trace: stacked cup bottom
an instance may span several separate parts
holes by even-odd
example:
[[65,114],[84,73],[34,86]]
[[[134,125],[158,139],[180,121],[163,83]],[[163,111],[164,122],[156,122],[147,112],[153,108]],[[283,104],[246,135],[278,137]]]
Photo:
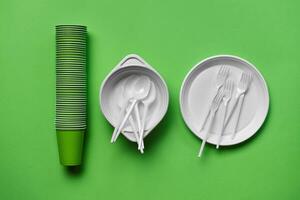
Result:
[[59,153],[61,164],[66,166],[81,165],[82,149],[84,139],[84,135],[86,127],[86,107],[87,99],[86,92],[87,88],[86,77],[86,45],[87,31],[86,26],[78,25],[58,25],[56,28],[56,120],[55,120]]

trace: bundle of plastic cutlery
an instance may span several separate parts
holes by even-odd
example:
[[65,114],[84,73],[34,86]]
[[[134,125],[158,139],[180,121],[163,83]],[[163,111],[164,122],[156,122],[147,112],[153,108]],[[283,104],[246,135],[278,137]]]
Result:
[[120,111],[120,116],[118,126],[116,126],[114,131],[112,135],[111,142],[115,142],[120,134],[127,123],[131,126],[138,145],[138,148],[142,154],[144,151],[144,144],[143,140],[144,136],[146,119],[148,112],[149,107],[154,101],[156,97],[156,89],[153,82],[146,76],[140,75],[142,76],[132,75],[127,77],[125,81],[124,85],[122,85],[122,98],[119,99],[118,104]]
[[[244,98],[252,80],[252,76],[251,73],[242,72],[240,80],[237,86],[236,90],[234,90],[234,82],[228,78],[230,75],[230,66],[221,66],[218,72],[216,79],[214,88],[215,90],[211,103],[208,110],[201,127],[200,131],[206,130],[198,155],[200,157],[202,154],[206,143],[211,133],[211,130],[214,123],[220,123],[221,130],[217,133],[218,137],[216,145],[216,148],[219,148],[225,128],[230,120],[234,120],[234,130],[232,133],[232,139],[234,139],[236,132],[236,128],[238,124],[240,115],[243,105]],[[224,107],[222,111],[224,111],[220,115],[219,121],[215,122],[215,117],[221,105]],[[234,99],[229,113],[227,112],[231,99]],[[231,118],[235,112],[237,113],[234,119]]]
[[142,154],[144,151],[144,139],[149,136],[152,131],[164,117],[167,111],[169,99],[169,95],[167,86],[161,75],[149,64],[141,57],[135,54],[129,54],[122,59],[106,77],[100,86],[99,100],[101,110],[106,118],[114,128],[114,130],[111,138],[111,142],[114,143],[121,134],[128,140],[137,144],[137,148]]

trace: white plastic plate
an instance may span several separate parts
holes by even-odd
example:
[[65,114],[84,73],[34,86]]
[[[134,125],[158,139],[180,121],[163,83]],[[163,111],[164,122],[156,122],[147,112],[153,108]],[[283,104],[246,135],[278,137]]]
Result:
[[[215,82],[217,73],[222,65],[230,66],[230,74],[228,78],[234,81],[235,85],[233,96],[235,96],[236,88],[241,76],[242,72],[251,72],[253,76],[253,79],[244,99],[244,103],[241,112],[239,122],[237,128],[237,133],[234,139],[232,139],[231,135],[233,131],[233,120],[230,120],[226,128],[220,146],[232,145],[240,143],[248,139],[256,133],[263,123],[267,115],[269,106],[269,95],[266,83],[263,77],[254,65],[245,60],[235,56],[225,55],[221,55],[208,58],[199,63],[188,73],[183,82],[180,95],[180,107],[183,118],[186,124],[195,135],[202,139],[206,133],[207,128],[200,132],[199,129],[204,120],[206,113],[208,109],[215,90],[216,84]],[[217,144],[217,134],[221,129],[221,113],[224,111],[222,105],[217,112],[214,123],[211,130],[210,135],[207,142],[213,144]],[[233,100],[231,100],[228,109],[228,113],[231,109]],[[235,117],[236,111],[232,117]]]

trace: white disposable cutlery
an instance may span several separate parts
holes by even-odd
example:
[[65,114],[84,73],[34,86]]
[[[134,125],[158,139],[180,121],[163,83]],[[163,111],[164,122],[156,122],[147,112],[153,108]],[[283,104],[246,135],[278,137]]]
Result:
[[[128,98],[126,94],[124,92],[124,84],[122,84],[121,87],[121,93],[124,98],[119,98],[117,102],[119,107],[121,111],[120,114],[120,118],[119,123],[121,123],[122,117],[125,114],[125,110],[128,104]],[[137,128],[135,126],[134,121],[132,117],[133,116],[129,116],[129,120],[130,126],[131,126],[135,137],[137,142],[139,138]],[[125,84],[133,84],[137,79],[138,78],[134,75],[131,76],[130,76],[125,80]],[[117,126],[114,131],[114,132],[117,131]]]
[[[118,126],[117,125],[112,136],[111,142],[115,142],[126,123],[128,121],[132,129],[135,138],[138,145],[138,148],[143,154],[144,144],[143,140],[144,136],[144,132],[146,128],[146,119],[148,112],[149,108],[156,98],[156,89],[154,84],[148,77],[144,76],[131,75],[126,79],[121,87],[122,98],[118,99],[118,106],[121,110],[120,115]],[[140,112],[139,105],[142,105],[142,118]],[[134,110],[134,118],[132,115],[132,110]]]
[[112,135],[111,142],[115,142],[121,134],[128,140],[132,142],[136,142],[140,152],[143,153],[144,149],[144,142],[143,138],[151,134],[152,130],[156,127],[166,114],[169,100],[169,95],[167,86],[164,80],[156,70],[142,58],[135,54],[131,54],[124,57],[106,77],[102,82],[99,93],[99,100],[100,108],[104,116],[107,120],[115,129]]
[[155,86],[153,82],[151,82],[151,86],[150,91],[148,97],[141,102],[143,105],[143,112],[141,120],[141,126],[139,138],[139,148],[140,150],[142,143],[143,145],[144,132],[146,128],[145,125],[147,123],[145,123],[148,112],[148,110],[150,106],[154,101],[156,97],[156,90]]
[[234,123],[234,127],[232,137],[232,139],[234,139],[236,135],[236,130],[240,116],[240,113],[242,108],[245,95],[249,87],[252,80],[252,74],[250,73],[243,72],[242,74],[239,82],[237,88],[233,106],[226,120],[226,124],[225,124],[226,126],[236,108],[237,110],[237,112],[236,117]]
[[[221,66],[221,67],[218,72],[216,79],[216,91],[214,91],[214,94],[212,99],[214,99],[220,90],[221,88],[224,84],[230,72],[230,70],[228,66]],[[206,115],[204,120],[200,128],[200,131],[204,129],[206,123],[209,115],[210,113],[210,108],[206,113]]]
[[223,114],[221,119],[222,121],[221,131],[219,133],[216,148],[218,149],[220,144],[225,127],[225,121],[227,112],[228,104],[229,103],[232,96],[232,94],[234,86],[234,82],[232,80],[228,80],[225,82],[224,89],[224,94],[222,102],[223,102],[224,109]]
[[[131,89],[137,80],[137,78],[135,75],[131,75],[126,79],[124,84],[122,85],[121,86],[121,93],[123,98],[119,98],[118,101],[118,105],[121,109],[119,117],[119,121],[117,126],[116,126],[112,135],[111,142],[114,142],[115,137],[118,130],[121,124],[123,118],[125,114],[126,109],[128,105],[129,99],[131,98],[132,94],[131,95],[132,90]],[[136,137],[137,140],[138,138],[138,136],[134,136]]]
[[224,95],[223,89],[221,89],[217,94],[213,100],[211,105],[209,113],[210,113],[210,119],[209,123],[208,128],[205,134],[199,151],[198,156],[199,157],[201,157],[203,151],[207,140],[209,136],[209,134],[211,130],[212,125],[214,121],[215,115],[219,107]]
[[[137,144],[138,144],[138,149],[139,149],[141,153],[144,153],[143,148],[144,150],[144,145],[143,143],[140,145],[139,146],[138,140],[139,138],[138,133],[138,129],[135,124],[132,116],[129,116],[129,121],[130,125],[132,128],[134,135],[135,135]],[[140,146],[141,146],[141,148],[139,148]]]
[[[142,134],[141,133],[141,129],[142,125],[141,124],[141,120],[139,111],[138,106],[139,102],[137,102],[134,107],[134,110],[135,118],[137,122],[139,136]],[[141,145],[139,141],[140,141],[139,139],[140,137],[138,137],[137,142],[139,151],[141,147],[142,146],[144,145],[142,145]],[[143,142],[142,140],[141,142]],[[149,91],[150,93],[150,90]]]
[[205,145],[210,133],[212,125],[213,124],[215,115],[221,103],[223,102],[224,110],[221,117],[221,129],[218,134],[217,138],[216,147],[218,149],[220,145],[224,131],[233,113],[237,109],[237,114],[234,123],[234,128],[232,136],[233,140],[236,134],[236,130],[238,123],[243,103],[244,97],[248,89],[252,79],[251,73],[247,73],[243,72],[239,81],[236,92],[232,108],[227,118],[227,111],[228,105],[232,97],[233,90],[234,86],[234,82],[231,80],[226,80],[229,74],[229,68],[222,66],[218,72],[216,82],[216,86],[217,92],[211,104],[209,111],[208,111],[200,130],[201,131],[204,129],[209,116],[210,116],[210,121],[198,154],[199,158],[201,156]]
[[141,76],[133,83],[135,84],[125,84],[124,92],[128,95],[125,96],[128,97],[128,100],[126,99],[129,103],[130,105],[127,110],[125,115],[118,128],[117,129],[116,133],[115,131],[112,137],[112,142],[115,142],[124,126],[128,119],[137,102],[141,101],[142,100],[147,97],[150,90],[151,83],[149,78],[145,76]]

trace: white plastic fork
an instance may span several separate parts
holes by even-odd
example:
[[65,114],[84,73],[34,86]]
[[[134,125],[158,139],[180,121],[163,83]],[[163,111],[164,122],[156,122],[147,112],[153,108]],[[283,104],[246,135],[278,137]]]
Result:
[[211,117],[210,118],[209,126],[208,127],[207,131],[204,136],[200,149],[198,155],[198,157],[201,157],[202,154],[207,140],[209,136],[209,132],[211,131],[211,127],[213,123],[216,112],[218,109],[222,100],[223,96],[224,95],[223,90],[220,90],[215,97],[212,102],[212,104],[209,112]]
[[[226,116],[225,127],[226,127],[236,108],[237,108],[237,113],[238,111],[234,124],[234,130],[232,135],[232,139],[234,139],[235,138],[237,125],[240,117],[240,114],[244,99],[244,97],[249,87],[252,80],[252,74],[250,73],[243,72],[241,76],[240,80],[238,84],[234,102],[231,110],[228,116],[227,118]],[[238,109],[237,107],[238,103],[239,103]],[[240,104],[239,102],[240,100]]]
[[210,109],[212,105],[212,102],[218,93],[219,93],[220,89],[224,84],[230,72],[230,68],[227,66],[221,66],[218,72],[216,79],[216,90],[213,96],[210,107],[209,107],[204,120],[200,128],[200,130],[201,132],[204,128],[207,122],[208,117],[210,113]]
[[234,82],[232,80],[228,80],[225,82],[224,89],[224,95],[222,100],[224,107],[224,109],[222,117],[222,124],[220,134],[219,132],[216,148],[218,149],[221,142],[221,141],[224,131],[225,128],[224,128],[226,116],[227,112],[228,104],[232,96],[232,92],[234,87]]

